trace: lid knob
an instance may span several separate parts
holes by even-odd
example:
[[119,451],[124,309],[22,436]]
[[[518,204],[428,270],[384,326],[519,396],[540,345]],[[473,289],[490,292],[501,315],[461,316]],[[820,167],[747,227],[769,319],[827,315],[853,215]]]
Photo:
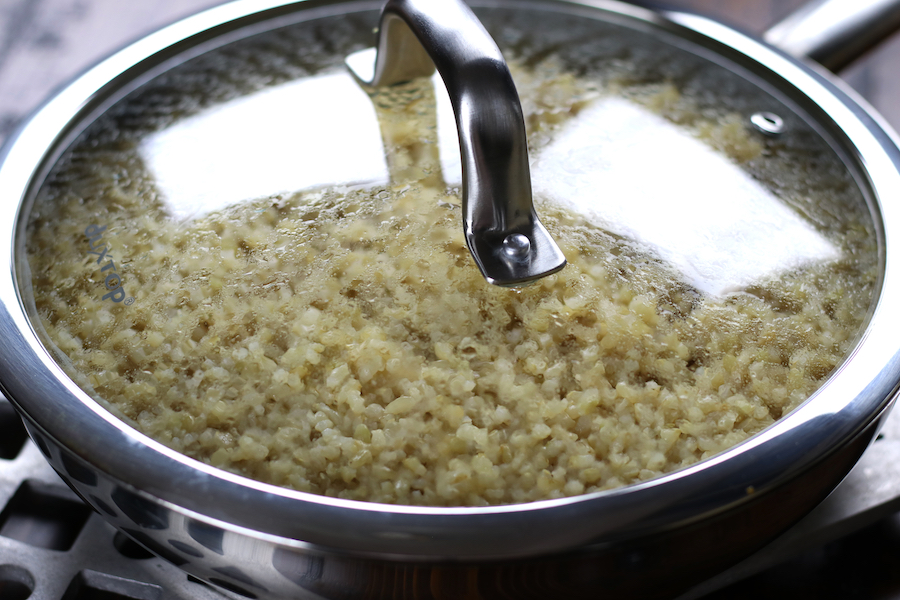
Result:
[[509,69],[496,44],[470,9],[460,0],[388,0],[382,11],[376,47],[347,56],[346,64],[360,83],[367,87],[387,86],[430,75],[437,69],[447,87],[459,133],[463,179],[463,224],[467,245],[482,274],[490,283],[503,286],[522,285],[560,270],[567,260],[536,214],[533,204],[523,113]]

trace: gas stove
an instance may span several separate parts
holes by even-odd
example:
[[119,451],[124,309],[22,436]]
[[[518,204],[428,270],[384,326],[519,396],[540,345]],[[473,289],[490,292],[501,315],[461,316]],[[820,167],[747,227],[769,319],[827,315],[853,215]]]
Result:
[[212,588],[188,575],[173,565],[154,556],[109,525],[78,498],[59,478],[46,461],[37,446],[29,440],[18,416],[4,398],[0,403],[0,507],[0,599],[8,600],[221,600],[241,597],[222,590]]
[[[116,530],[82,502],[51,469],[38,448],[28,438],[17,414],[6,400],[0,401],[0,599],[11,600],[235,600],[243,596],[207,585],[152,554]],[[878,438],[835,492],[797,525],[755,555],[684,594],[678,600],[721,600],[763,595],[771,599],[804,597],[879,600],[900,600],[900,576],[893,567],[900,558],[900,444],[900,413],[894,413]],[[876,577],[864,576],[857,569],[877,569]],[[828,584],[812,595],[814,585]]]

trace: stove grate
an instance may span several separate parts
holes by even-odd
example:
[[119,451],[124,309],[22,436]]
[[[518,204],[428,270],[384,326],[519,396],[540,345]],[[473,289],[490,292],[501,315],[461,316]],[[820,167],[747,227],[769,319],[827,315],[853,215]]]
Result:
[[237,600],[241,597],[212,587],[192,577],[165,561],[155,557],[125,535],[118,532],[79,500],[51,468],[35,445],[29,441],[19,418],[6,400],[0,399],[0,600]]

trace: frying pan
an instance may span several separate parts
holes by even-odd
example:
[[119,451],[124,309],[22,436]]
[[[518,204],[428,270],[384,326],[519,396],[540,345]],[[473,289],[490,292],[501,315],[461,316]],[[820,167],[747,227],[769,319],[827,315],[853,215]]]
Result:
[[[88,503],[134,540],[201,579],[248,598],[389,598],[668,597],[754,552],[808,512],[838,484],[874,437],[900,386],[900,350],[896,342],[898,293],[897,252],[900,153],[893,134],[880,117],[824,69],[701,16],[607,1],[499,1],[474,3],[477,13],[502,42],[503,21],[575,23],[609,32],[613,29],[710,66],[738,88],[765,99],[771,113],[815,133],[845,166],[872,216],[881,265],[879,290],[864,332],[848,358],[806,403],[748,441],[686,469],[623,488],[557,500],[493,507],[433,508],[374,504],[310,495],[256,482],[187,458],[135,431],[112,415],[74,382],[40,334],[24,253],[28,220],[40,187],[63,152],[96,121],[191,60],[285,28],[353,20],[361,32],[378,24],[379,3],[318,1],[293,2],[237,0],[172,25],[124,49],[84,74],[43,106],[6,144],[0,167],[0,197],[4,198],[3,261],[10,267],[0,281],[0,334],[4,340],[0,387],[22,415],[31,437],[64,480]],[[897,17],[891,6],[880,5],[854,19],[843,18],[823,37],[799,35],[810,19],[770,30],[769,40],[835,67],[849,59],[830,47],[835,39],[839,48]]]

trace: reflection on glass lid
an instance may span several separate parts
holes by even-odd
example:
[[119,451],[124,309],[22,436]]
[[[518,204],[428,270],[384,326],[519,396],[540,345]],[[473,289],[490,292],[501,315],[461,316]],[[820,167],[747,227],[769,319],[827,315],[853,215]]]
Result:
[[[187,118],[142,140],[140,151],[175,219],[193,218],[254,198],[317,188],[329,185],[385,185],[388,180],[387,164],[372,101],[345,72],[302,79],[263,90],[247,97],[241,97]],[[299,119],[296,115],[315,116]]]
[[[641,243],[680,272],[691,286],[717,297],[811,262],[835,260],[840,252],[821,233],[725,156],[648,109],[618,97],[596,99],[564,125],[549,145],[536,151],[533,182],[538,196],[580,213],[599,226]],[[282,84],[210,109],[145,138],[140,151],[175,219],[201,216],[246,200],[333,185],[379,188],[390,181],[385,150],[372,102],[347,73],[335,73]],[[461,185],[458,136],[446,90],[435,75],[438,146],[443,179],[449,187]],[[295,118],[299,114],[316,118]]]
[[805,264],[835,260],[840,256],[838,248],[769,190],[721,153],[649,110],[620,98],[605,98],[590,105],[562,129],[552,143],[539,154],[534,176],[538,193],[580,213],[607,230],[639,242],[678,270],[690,285],[713,297],[737,291]]

